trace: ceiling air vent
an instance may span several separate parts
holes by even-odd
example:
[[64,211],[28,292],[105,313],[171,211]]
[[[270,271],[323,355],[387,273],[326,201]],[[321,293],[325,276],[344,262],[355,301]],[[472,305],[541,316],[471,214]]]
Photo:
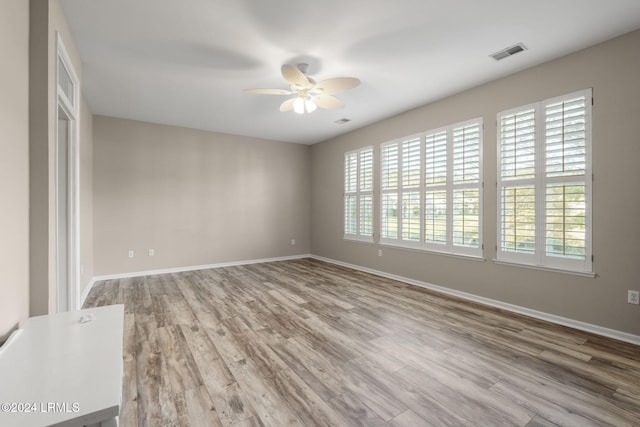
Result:
[[345,124],[351,121],[352,120],[347,118],[344,118],[337,120],[333,123],[340,124]]
[[521,43],[517,44],[509,47],[499,51],[490,55],[494,60],[498,61],[526,50],[526,47]]

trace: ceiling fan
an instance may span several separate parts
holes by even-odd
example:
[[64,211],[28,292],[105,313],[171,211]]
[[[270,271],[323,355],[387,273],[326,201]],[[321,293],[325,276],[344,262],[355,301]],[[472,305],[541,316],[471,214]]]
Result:
[[289,64],[282,65],[281,70],[282,75],[289,85],[291,89],[245,89],[244,92],[254,94],[287,95],[296,95],[284,101],[280,106],[280,112],[294,111],[299,114],[310,113],[316,110],[317,106],[324,109],[334,109],[341,108],[344,104],[337,98],[332,95],[354,88],[360,84],[360,80],[356,78],[350,77],[334,78],[321,81],[316,83],[314,79],[306,76],[308,64],[301,63],[296,66]]

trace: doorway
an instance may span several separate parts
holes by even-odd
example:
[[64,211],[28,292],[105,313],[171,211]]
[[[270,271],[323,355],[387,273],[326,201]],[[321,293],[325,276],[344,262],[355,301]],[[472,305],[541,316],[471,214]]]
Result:
[[56,166],[55,170],[56,190],[56,238],[55,242],[56,258],[56,312],[79,310],[80,306],[79,279],[79,180],[78,167],[79,163],[78,143],[78,107],[79,95],[78,80],[74,71],[59,34],[57,34],[56,93],[57,104],[56,115]]

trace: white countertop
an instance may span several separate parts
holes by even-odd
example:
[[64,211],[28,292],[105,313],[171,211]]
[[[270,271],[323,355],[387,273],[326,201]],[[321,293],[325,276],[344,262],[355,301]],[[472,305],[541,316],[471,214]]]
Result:
[[[122,348],[124,305],[114,305],[46,316],[39,316],[28,319],[25,324],[0,350],[0,426],[29,427],[56,425],[71,426],[96,423],[116,417],[120,409],[123,371]],[[81,324],[80,318],[93,320]]]

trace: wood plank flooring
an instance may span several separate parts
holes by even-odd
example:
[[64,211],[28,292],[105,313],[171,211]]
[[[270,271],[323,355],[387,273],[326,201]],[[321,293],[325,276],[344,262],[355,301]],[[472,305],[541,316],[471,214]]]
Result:
[[442,426],[640,426],[640,347],[452,298],[402,283],[310,259],[305,259],[100,282],[95,285],[84,307],[92,307],[117,303],[125,304],[123,399],[120,426]]

